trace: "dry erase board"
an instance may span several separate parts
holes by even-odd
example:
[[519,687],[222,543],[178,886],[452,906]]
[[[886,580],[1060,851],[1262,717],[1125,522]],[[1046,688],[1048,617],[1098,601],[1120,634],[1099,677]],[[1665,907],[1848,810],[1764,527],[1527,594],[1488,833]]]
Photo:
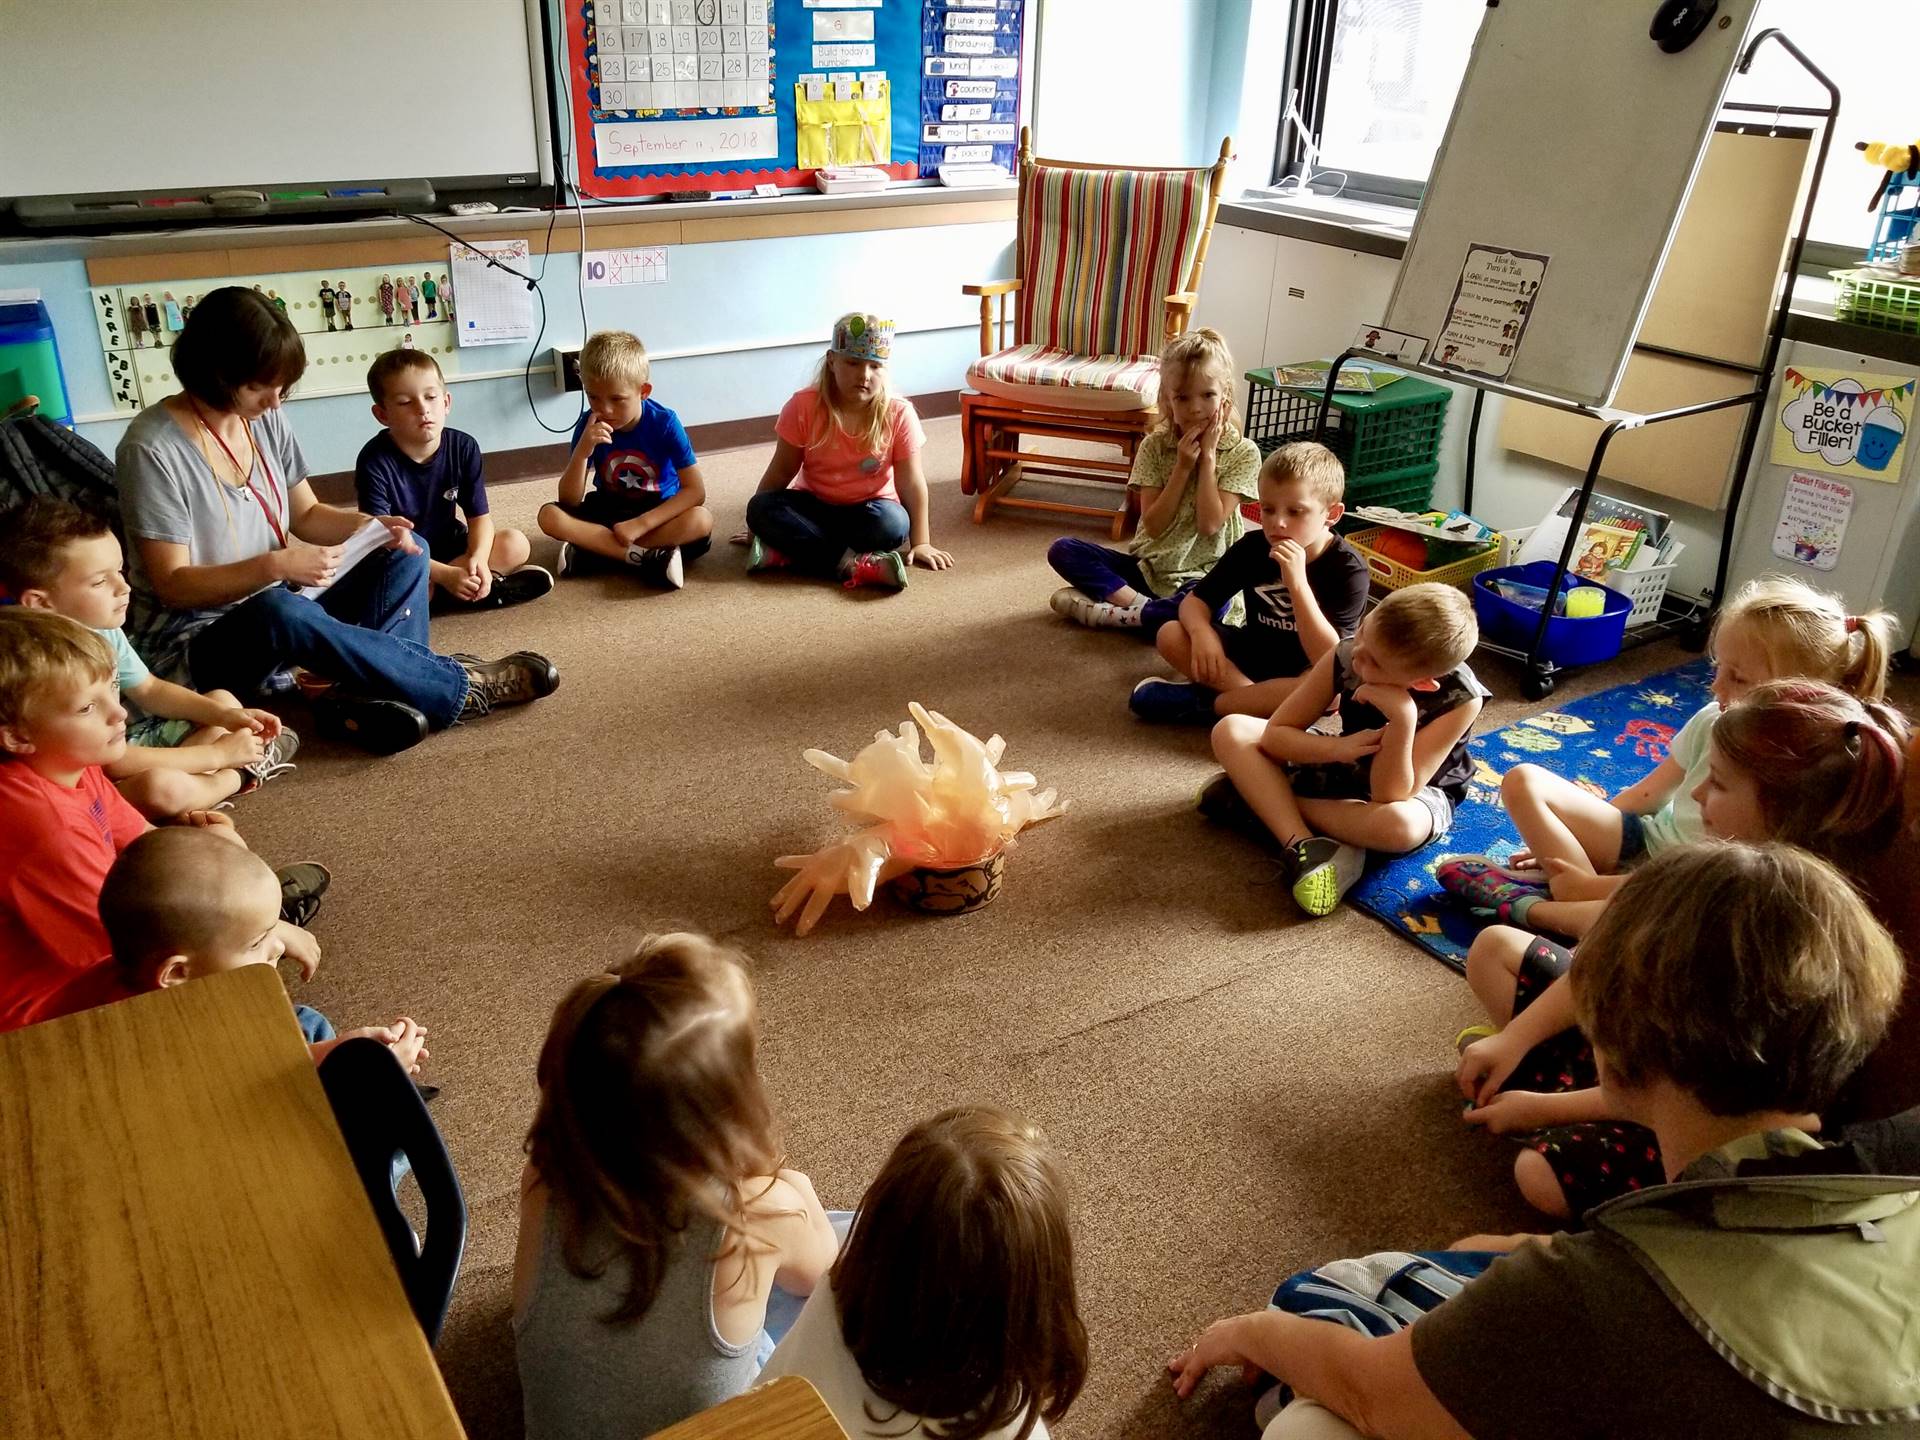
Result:
[[689,189],[744,189],[760,183],[794,186],[811,182],[813,170],[824,164],[874,164],[896,179],[917,178],[921,117],[922,5],[914,0],[565,0],[565,53],[576,171],[583,193],[603,198]]
[[1722,0],[1717,18],[1687,49],[1663,54],[1649,34],[1654,0],[1503,0],[1487,10],[1384,317],[1385,326],[1429,340],[1429,360],[1459,373],[1589,405],[1607,405],[1613,398],[1759,0]]

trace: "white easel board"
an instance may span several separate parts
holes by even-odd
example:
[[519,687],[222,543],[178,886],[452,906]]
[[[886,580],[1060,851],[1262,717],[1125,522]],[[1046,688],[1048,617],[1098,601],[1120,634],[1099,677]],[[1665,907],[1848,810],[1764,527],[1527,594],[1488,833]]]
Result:
[[1386,327],[1434,341],[1429,360],[1441,365],[1450,312],[1459,335],[1464,271],[1469,295],[1478,276],[1484,289],[1487,251],[1520,256],[1516,282],[1511,353],[1467,374],[1585,405],[1605,406],[1614,395],[1759,0],[1725,0],[1707,30],[1678,55],[1662,53],[1647,31],[1655,6],[1595,0],[1504,0],[1487,10],[1384,317]]

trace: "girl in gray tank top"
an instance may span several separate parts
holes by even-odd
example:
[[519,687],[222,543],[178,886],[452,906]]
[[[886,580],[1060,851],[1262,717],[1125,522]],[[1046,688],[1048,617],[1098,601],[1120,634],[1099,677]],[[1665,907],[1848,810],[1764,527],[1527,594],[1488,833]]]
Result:
[[630,961],[577,984],[558,1006],[537,1066],[541,1101],[528,1137],[515,1268],[514,1326],[527,1440],[636,1440],[730,1397],[752,1384],[773,1344],[764,1327],[773,1288],[807,1294],[834,1259],[838,1241],[805,1176],[781,1169],[770,1107],[756,1070],[757,1008],[751,983],[737,958],[701,936],[682,934],[648,939]]

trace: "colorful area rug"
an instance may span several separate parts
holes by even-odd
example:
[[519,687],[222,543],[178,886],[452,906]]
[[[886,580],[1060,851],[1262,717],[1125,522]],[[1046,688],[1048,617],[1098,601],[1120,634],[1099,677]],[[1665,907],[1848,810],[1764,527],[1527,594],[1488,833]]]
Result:
[[1459,807],[1449,834],[1421,850],[1377,864],[1349,894],[1348,901],[1398,931],[1456,970],[1463,970],[1468,947],[1485,922],[1440,889],[1432,874],[1435,860],[1447,853],[1487,853],[1502,858],[1518,847],[1518,838],[1499,801],[1500,779],[1512,766],[1532,762],[1570,779],[1598,795],[1609,797],[1640,779],[1666,757],[1669,740],[1687,718],[1710,699],[1711,662],[1703,659],[1631,684],[1614,687],[1557,709],[1532,715],[1508,727],[1479,734],[1470,742],[1476,766],[1468,800]]

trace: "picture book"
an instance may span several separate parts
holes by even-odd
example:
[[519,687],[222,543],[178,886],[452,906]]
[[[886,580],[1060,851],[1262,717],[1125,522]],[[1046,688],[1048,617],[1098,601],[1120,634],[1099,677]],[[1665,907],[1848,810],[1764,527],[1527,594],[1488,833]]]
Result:
[[[1336,387],[1337,392],[1372,393],[1404,377],[1402,373],[1359,361],[1349,361],[1341,370]],[[1330,361],[1308,361],[1272,367],[1273,382],[1278,388],[1324,392]]]

